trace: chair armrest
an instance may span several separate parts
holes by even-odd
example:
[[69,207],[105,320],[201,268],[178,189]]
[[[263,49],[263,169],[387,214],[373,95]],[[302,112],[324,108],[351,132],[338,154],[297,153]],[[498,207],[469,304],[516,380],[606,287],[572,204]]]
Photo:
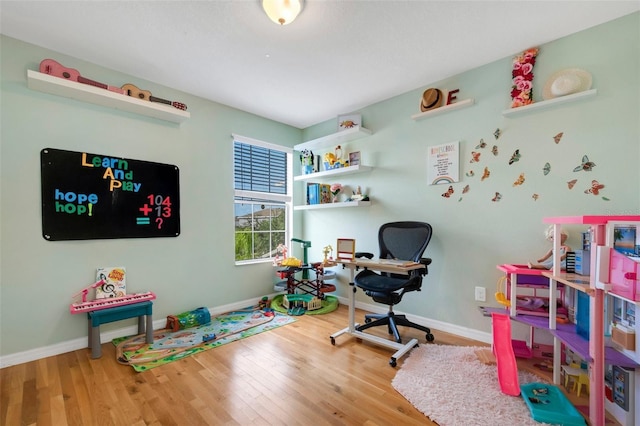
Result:
[[372,259],[374,256],[374,254],[367,252],[355,252],[354,256],[356,257],[354,258],[360,258],[364,257],[368,259]]
[[430,265],[432,261],[432,259],[430,258],[421,258],[419,261],[420,264],[424,265],[424,271],[423,275],[429,274],[428,273],[428,265]]

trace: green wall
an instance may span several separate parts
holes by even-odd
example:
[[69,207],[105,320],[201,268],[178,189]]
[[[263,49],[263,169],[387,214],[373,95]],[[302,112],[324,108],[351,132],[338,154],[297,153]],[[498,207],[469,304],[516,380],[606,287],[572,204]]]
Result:
[[[503,117],[502,112],[510,106],[511,56],[439,82],[425,82],[425,86],[361,110],[363,125],[375,134],[343,146],[344,152],[361,151],[362,163],[375,167],[369,174],[347,176],[335,181],[355,187],[359,185],[372,197],[372,206],[365,209],[320,210],[304,212],[304,236],[315,243],[309,256],[319,258],[323,245],[334,244],[337,237],[356,239],[356,250],[377,252],[377,229],[382,223],[398,220],[417,220],[429,222],[433,226],[434,236],[425,254],[434,259],[421,292],[407,297],[396,309],[429,319],[436,325],[446,324],[490,332],[490,320],[481,316],[474,295],[474,286],[486,286],[489,302],[496,307],[493,296],[500,273],[495,265],[505,263],[525,263],[541,257],[549,248],[544,236],[543,218],[549,216],[595,214],[640,214],[639,160],[640,122],[640,14],[636,13],[541,46],[534,69],[534,100],[541,100],[544,83],[554,72],[566,68],[583,68],[592,74],[596,97],[512,118]],[[427,185],[427,147],[460,141],[460,182],[453,184],[455,193],[450,198],[442,197],[449,185]],[[446,90],[460,89],[458,100],[475,99],[474,106],[417,121],[409,118],[418,112],[422,92],[430,86]],[[308,140],[335,131],[336,122],[332,120],[305,129],[304,139]],[[572,172],[586,154],[596,165],[592,172]],[[585,194],[593,179],[606,185],[599,196]],[[580,228],[568,228],[573,231],[569,243],[580,249]],[[480,163],[470,164],[471,151],[482,151]],[[507,162],[517,148],[522,158],[510,166]],[[525,184],[512,186],[521,173],[525,173]],[[485,165],[490,169],[490,178],[480,181]],[[369,299],[359,291],[357,301],[370,304]],[[487,149],[475,149],[481,138],[488,144]],[[544,177],[543,168],[546,162],[551,163],[551,172]],[[559,144],[555,144],[553,137],[560,132],[565,132]],[[501,202],[491,202],[496,191],[502,194]],[[579,179],[572,191],[568,189],[567,181]],[[491,155],[491,146],[499,146],[499,156]],[[496,141],[493,134],[498,127],[503,133]],[[469,193],[461,194],[464,185],[469,185]],[[472,168],[476,177],[464,176]],[[536,202],[532,197],[533,193],[540,194]]]
[[[231,132],[289,146],[335,132],[335,120],[323,122],[303,131],[3,36],[1,74],[1,188],[0,356],[51,346],[87,336],[84,316],[68,314],[71,295],[94,281],[97,266],[126,266],[129,291],[155,291],[154,320],[201,306],[216,307],[272,293],[273,268],[269,265],[234,266],[233,255],[233,207]],[[537,258],[547,250],[542,219],[547,216],[593,214],[640,214],[639,170],[640,16],[639,12],[591,29],[541,46],[534,79],[535,98],[539,100],[546,77],[563,68],[578,67],[592,72],[596,97],[515,118],[504,118],[501,113],[510,104],[511,56],[439,82],[425,82],[425,86],[361,110],[364,125],[375,134],[344,146],[345,152],[361,150],[363,163],[375,167],[370,173],[340,178],[342,184],[361,187],[373,199],[372,207],[298,212],[295,236],[313,241],[310,258],[322,258],[322,247],[343,236],[357,239],[357,250],[377,251],[376,231],[383,222],[398,220],[425,220],[433,225],[435,234],[426,254],[434,259],[423,291],[408,298],[397,308],[449,330],[489,332],[490,322],[479,314],[472,288],[484,285],[490,301],[500,274],[495,267],[498,263],[521,263]],[[179,165],[180,171],[182,235],[175,238],[46,242],[41,235],[39,151],[46,147],[98,153]],[[132,83],[166,99],[181,100],[188,105],[192,118],[178,125],[30,90],[26,85],[26,69],[36,69],[43,58],[52,58],[94,79],[117,85]],[[460,140],[461,182],[454,184],[455,195],[447,199],[441,196],[448,186],[426,184],[427,147]],[[475,98],[474,106],[416,122],[409,117],[418,112],[420,95],[426,88],[459,89],[458,99]],[[500,156],[494,157],[486,147],[478,165],[469,164],[470,154],[482,137],[488,145],[499,144]],[[593,178],[606,185],[601,194],[611,201],[584,193]],[[572,172],[585,154],[597,165],[592,172]],[[509,166],[507,161],[516,148],[523,154],[519,162]],[[490,167],[491,177],[480,182],[482,167]],[[573,228],[570,244],[578,246],[578,228]],[[512,184],[524,172],[527,180],[519,187]],[[541,173],[545,161],[553,168],[547,177]],[[122,322],[104,326],[105,332],[122,327]],[[564,131],[562,141],[556,145],[552,136]],[[566,181],[579,179],[573,190],[568,190]],[[494,142],[494,129],[501,128],[503,136]],[[501,202],[491,202],[496,190],[502,194]],[[346,286],[339,286],[339,296],[346,296]],[[358,293],[361,304],[371,300]],[[341,282],[346,282],[345,271],[339,271]],[[474,166],[474,178],[464,176]],[[471,190],[462,196],[462,188],[468,184]]]
[[[234,265],[234,234],[232,133],[290,146],[301,141],[300,130],[126,75],[3,36],[2,41],[1,97],[2,101],[1,190],[1,354],[5,355],[56,344],[87,335],[85,315],[71,315],[68,310],[72,295],[95,281],[95,268],[101,266],[126,266],[129,292],[154,291],[157,296],[154,306],[154,320],[203,306],[214,307],[273,293],[273,268],[268,264],[241,266]],[[177,165],[180,169],[181,235],[176,238],[128,239],[48,242],[42,238],[40,199],[40,150],[47,147],[108,155]],[[113,85],[132,83],[162,98],[181,101],[187,104],[192,117],[180,125],[31,90],[27,86],[27,69],[37,70],[41,59],[52,58],[66,66],[78,69],[84,76]],[[124,322],[105,325],[104,331],[124,327]]]

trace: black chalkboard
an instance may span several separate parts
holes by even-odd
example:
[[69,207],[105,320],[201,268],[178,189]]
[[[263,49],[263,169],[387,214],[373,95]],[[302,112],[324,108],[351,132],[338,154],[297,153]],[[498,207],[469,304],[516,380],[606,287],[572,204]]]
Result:
[[105,155],[45,148],[41,152],[42,226],[43,237],[48,241],[98,239],[163,237],[176,237],[180,233],[179,204],[179,168],[173,165],[121,158]]

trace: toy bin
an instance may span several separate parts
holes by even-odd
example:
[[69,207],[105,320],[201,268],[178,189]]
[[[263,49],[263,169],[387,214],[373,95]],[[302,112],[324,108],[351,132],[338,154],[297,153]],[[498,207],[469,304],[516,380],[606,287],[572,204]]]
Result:
[[640,301],[640,280],[638,279],[640,271],[640,263],[636,260],[625,255],[611,248],[610,259],[609,281],[612,286],[611,292],[630,300],[635,301]]

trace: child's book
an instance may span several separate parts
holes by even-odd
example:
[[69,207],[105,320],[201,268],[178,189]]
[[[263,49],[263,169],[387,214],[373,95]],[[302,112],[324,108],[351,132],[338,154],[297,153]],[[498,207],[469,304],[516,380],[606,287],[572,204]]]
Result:
[[104,267],[98,268],[96,276],[97,280],[103,280],[106,282],[102,285],[95,288],[95,299],[111,298],[116,297],[121,297],[126,295],[125,268],[123,267]]
[[315,183],[308,183],[307,188],[308,200],[308,204],[311,205],[315,205],[320,203],[320,199],[319,184]]
[[333,201],[333,197],[331,191],[331,185],[327,184],[320,184],[320,202],[321,204],[330,203]]

